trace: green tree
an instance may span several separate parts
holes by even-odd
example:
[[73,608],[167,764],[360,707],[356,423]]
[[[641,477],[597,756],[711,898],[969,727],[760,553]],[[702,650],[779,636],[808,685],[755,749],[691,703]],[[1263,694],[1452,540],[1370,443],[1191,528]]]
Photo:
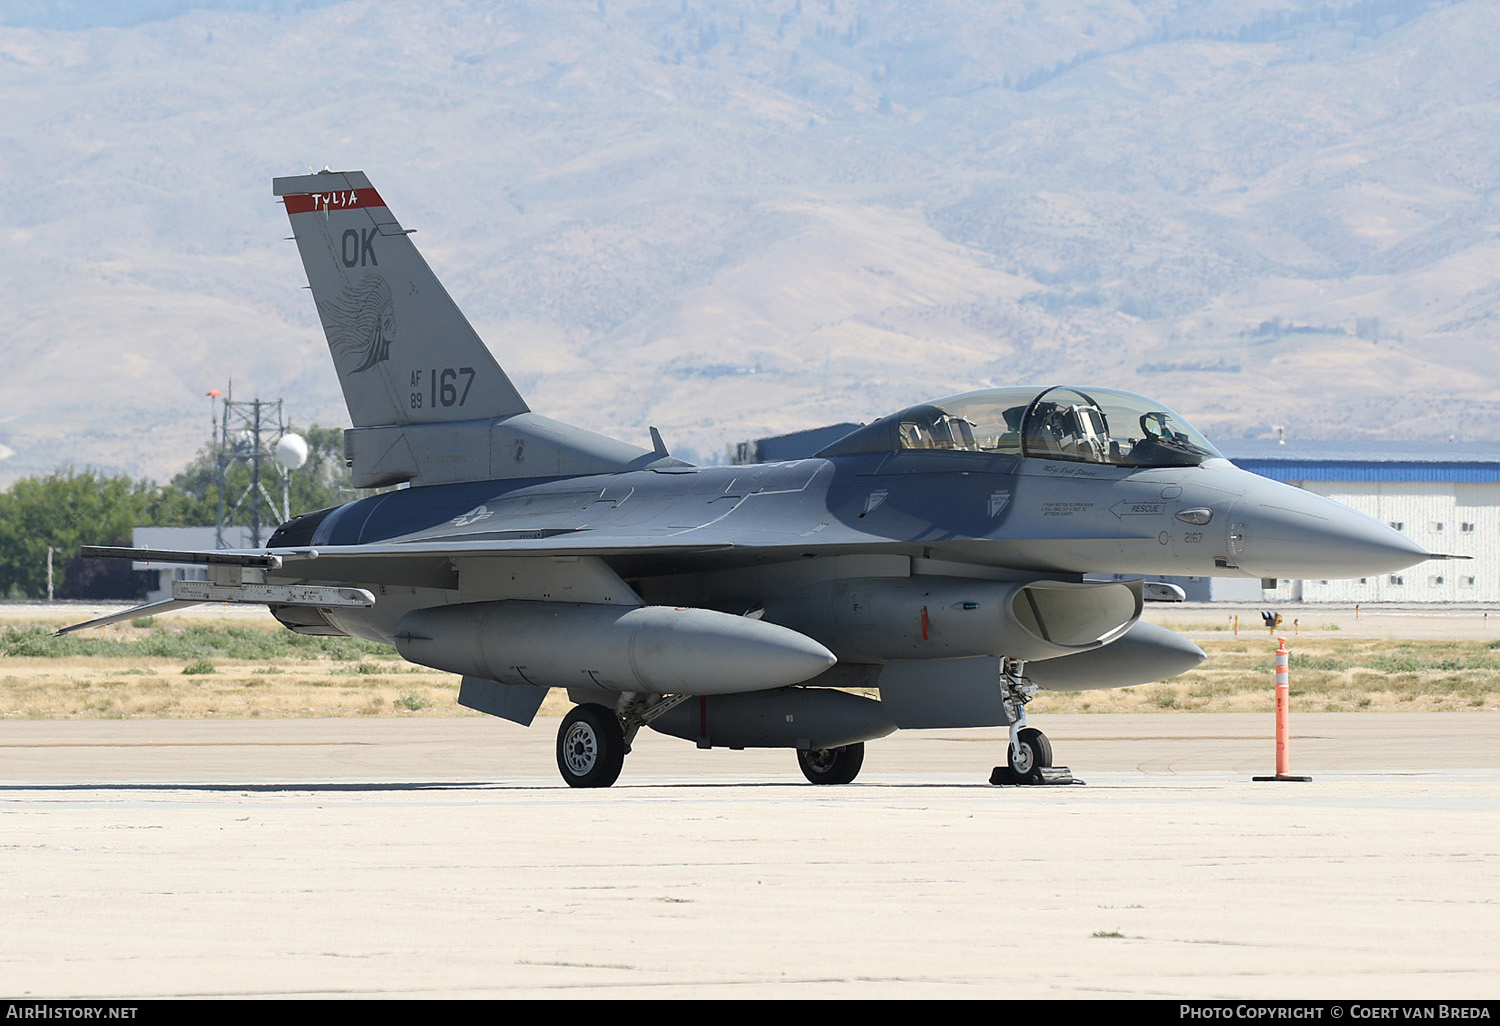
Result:
[[129,544],[134,526],[146,522],[147,509],[159,498],[157,485],[148,481],[136,482],[127,477],[102,477],[91,469],[78,473],[71,468],[48,475],[18,480],[0,496],[0,593],[14,597],[38,597],[46,595],[47,547],[58,550],[54,557],[55,588],[63,584],[62,564],[84,544]]
[[[41,597],[46,595],[47,548],[54,548],[54,592],[60,597],[84,594],[76,589],[122,588],[120,598],[137,587],[122,563],[113,576],[94,564],[110,561],[72,559],[81,545],[130,545],[136,526],[212,526],[218,518],[217,451],[206,445],[166,487],[149,480],[102,476],[90,468],[80,473],[71,468],[43,476],[20,479],[0,494],[0,597]],[[292,516],[357,499],[342,457],[342,429],[314,425],[299,433],[310,443],[307,464],[292,473],[289,500]],[[251,469],[243,460],[229,468],[229,502],[243,493],[251,481]],[[261,468],[266,491],[280,503],[280,467],[268,460]],[[262,513],[268,536],[279,517],[268,510]]]

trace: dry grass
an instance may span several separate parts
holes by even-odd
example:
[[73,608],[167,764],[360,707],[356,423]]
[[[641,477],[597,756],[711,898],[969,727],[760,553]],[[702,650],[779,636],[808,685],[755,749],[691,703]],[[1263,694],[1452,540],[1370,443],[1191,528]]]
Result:
[[63,719],[145,718],[254,718],[479,715],[456,705],[457,676],[407,664],[389,647],[337,639],[299,639],[270,622],[230,626],[176,618],[142,626],[118,625],[90,636],[51,640],[52,624],[12,624],[0,629],[0,718]]
[[[405,663],[388,647],[342,639],[301,639],[268,621],[230,626],[178,617],[138,625],[121,624],[86,638],[51,639],[56,624],[12,623],[0,628],[0,719],[387,717],[479,715],[457,705],[458,677]],[[1344,636],[1332,631],[1290,639],[1293,709],[1309,711],[1422,711],[1500,709],[1500,641],[1399,640]],[[1256,635],[1197,637],[1209,657],[1197,670],[1171,680],[1133,688],[1072,693],[1042,692],[1032,707],[1035,712],[1269,712],[1274,706],[1274,640]],[[565,692],[553,691],[540,714],[561,715],[569,705]]]
[[[1290,680],[1293,708],[1306,711],[1387,711],[1500,710],[1500,641],[1397,640],[1329,635],[1288,639]],[[1166,681],[1125,689],[1071,693],[1042,692],[1032,707],[1038,711],[1071,712],[1273,712],[1275,641],[1262,636],[1195,638],[1209,656],[1196,670]]]
[[18,658],[0,660],[0,717],[46,719],[311,717],[465,715],[469,712],[455,704],[459,681],[452,675],[389,661],[359,669],[325,660],[293,665],[287,662],[216,661],[213,671],[187,675],[181,662],[158,660],[85,659],[74,657],[62,659]]

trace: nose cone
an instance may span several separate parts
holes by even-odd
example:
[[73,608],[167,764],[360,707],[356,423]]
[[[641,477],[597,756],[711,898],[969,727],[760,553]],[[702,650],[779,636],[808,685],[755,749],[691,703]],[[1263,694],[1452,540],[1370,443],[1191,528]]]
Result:
[[1229,549],[1231,559],[1241,570],[1267,578],[1346,578],[1368,576],[1401,569],[1426,560],[1431,555],[1423,548],[1385,524],[1328,499],[1288,485],[1267,481],[1247,491],[1231,510]]

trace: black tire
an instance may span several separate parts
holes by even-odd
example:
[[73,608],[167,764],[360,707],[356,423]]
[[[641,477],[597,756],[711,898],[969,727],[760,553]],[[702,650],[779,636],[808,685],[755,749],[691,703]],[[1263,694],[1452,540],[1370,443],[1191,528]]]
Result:
[[1042,769],[1052,767],[1052,750],[1050,742],[1042,732],[1033,728],[1026,728],[1019,731],[1018,738],[1019,755],[1008,747],[1008,767],[1019,781],[1033,783],[1042,783]]
[[565,782],[572,787],[608,787],[614,783],[622,770],[625,751],[623,733],[618,720],[612,711],[602,705],[586,704],[575,707],[564,719],[559,729],[556,750],[558,768]]
[[864,755],[864,742],[846,746],[797,752],[798,762],[804,777],[813,784],[848,784],[856,778],[862,766]]

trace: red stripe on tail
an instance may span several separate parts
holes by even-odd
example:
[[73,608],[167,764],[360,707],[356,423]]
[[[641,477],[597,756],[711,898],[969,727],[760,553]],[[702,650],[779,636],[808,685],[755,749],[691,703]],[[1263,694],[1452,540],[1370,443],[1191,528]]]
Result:
[[305,194],[288,195],[283,198],[288,214],[343,210],[373,207],[382,207],[387,206],[373,187],[355,190],[347,189]]

